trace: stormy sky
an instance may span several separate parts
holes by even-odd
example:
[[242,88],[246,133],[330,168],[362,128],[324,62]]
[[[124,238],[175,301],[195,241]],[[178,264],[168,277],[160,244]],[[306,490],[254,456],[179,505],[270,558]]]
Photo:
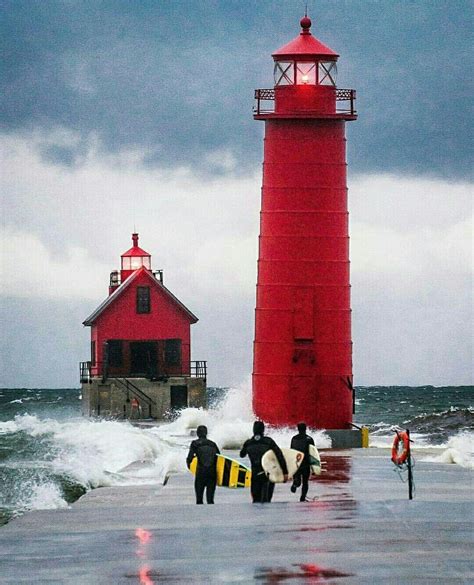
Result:
[[[210,385],[231,385],[246,381],[251,370],[263,124],[252,119],[253,89],[273,86],[271,53],[297,35],[305,3],[300,1],[30,0],[1,0],[1,58],[2,336],[0,387],[78,387],[78,362],[89,358],[89,330],[80,324],[106,296],[109,271],[118,267],[120,254],[130,247],[130,233],[137,228],[141,245],[153,255],[153,267],[165,269],[165,284],[201,319],[193,328],[193,359],[208,359]],[[313,34],[340,54],[338,87],[357,88],[358,121],[348,124],[349,203],[351,222],[351,269],[355,384],[463,384],[472,382],[472,111],[472,3],[459,0],[324,0],[308,2]]]

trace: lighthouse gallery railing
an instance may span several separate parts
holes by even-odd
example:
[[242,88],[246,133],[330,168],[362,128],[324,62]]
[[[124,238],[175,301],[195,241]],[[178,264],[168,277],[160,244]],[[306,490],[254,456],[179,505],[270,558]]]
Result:
[[[355,108],[356,90],[352,89],[336,89],[336,114],[347,114],[353,116],[357,113]],[[255,89],[255,96],[256,104],[254,108],[254,112],[256,115],[272,113],[274,112],[275,89],[271,88],[266,89]],[[272,102],[269,105],[268,102]],[[341,102],[345,102],[342,105]]]
[[[206,381],[207,375],[207,361],[189,361],[189,367],[178,373],[167,374],[163,372],[159,375],[163,376],[188,376],[194,378],[204,378]],[[89,383],[93,377],[92,370],[92,364],[89,360],[85,362],[80,362],[79,366],[80,372],[80,383]],[[109,375],[104,369],[104,362],[99,362],[96,367],[97,372],[95,375],[104,377],[123,377],[131,378],[136,377],[144,377],[142,376],[134,376],[129,373],[117,375],[119,376]]]

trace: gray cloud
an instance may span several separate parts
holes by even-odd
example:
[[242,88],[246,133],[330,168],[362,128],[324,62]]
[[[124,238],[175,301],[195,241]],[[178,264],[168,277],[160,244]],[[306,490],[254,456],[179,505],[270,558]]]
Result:
[[[254,122],[251,115],[253,88],[272,86],[271,52],[297,34],[302,2],[271,1],[256,3],[249,0],[218,2],[127,2],[123,0],[89,2],[17,0],[3,3],[4,72],[2,76],[4,129],[11,132],[23,129],[65,127],[80,133],[83,142],[45,151],[44,156],[67,165],[81,162],[84,140],[94,131],[108,153],[139,145],[148,151],[148,164],[155,166],[184,164],[209,173],[223,172],[210,163],[206,153],[228,148],[236,157],[237,169],[245,172],[261,161],[261,125]],[[465,179],[470,173],[469,105],[470,26],[471,3],[461,0],[387,2],[372,0],[354,0],[337,2],[321,1],[312,8],[315,34],[340,53],[340,85],[357,88],[360,119],[350,127],[350,156],[352,172],[399,172]]]
[[[154,268],[164,268],[167,285],[201,318],[193,331],[194,357],[210,361],[210,384],[230,385],[246,379],[251,369],[262,128],[251,116],[253,88],[272,85],[271,52],[297,34],[302,2],[231,0],[225,2],[129,1],[16,0],[2,2],[4,55],[1,147],[5,153],[2,186],[4,287],[1,386],[77,386],[77,362],[87,357],[89,332],[79,324],[106,295],[108,274],[127,247],[135,221],[145,247],[153,254]],[[359,121],[348,125],[355,374],[357,384],[431,384],[470,383],[470,332],[469,214],[470,128],[468,123],[469,2],[449,2],[350,0],[335,3],[322,0],[310,8],[316,35],[340,53],[340,86],[358,88]]]
[[[74,144],[75,135],[58,131],[50,135],[0,139],[7,171],[2,178],[1,190],[8,205],[2,242],[4,311],[1,353],[4,357],[1,385],[77,386],[77,362],[88,358],[88,332],[80,324],[106,296],[109,272],[117,267],[120,254],[130,246],[130,233],[136,218],[142,246],[153,255],[153,269],[165,268],[165,284],[201,319],[193,328],[193,357],[209,361],[209,384],[228,386],[246,380],[251,370],[255,294],[260,176],[204,178],[185,169],[166,171],[142,165],[139,152],[106,157],[100,151],[90,151],[80,166],[71,168],[40,159],[39,151],[46,145]],[[355,377],[358,384],[468,384],[472,378],[470,367],[472,310],[470,306],[470,254],[472,199],[469,184],[383,175],[366,175],[350,181],[352,302]]]

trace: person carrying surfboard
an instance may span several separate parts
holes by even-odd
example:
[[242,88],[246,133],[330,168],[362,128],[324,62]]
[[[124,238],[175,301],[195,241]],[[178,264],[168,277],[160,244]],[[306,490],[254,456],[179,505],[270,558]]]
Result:
[[207,504],[214,504],[214,497],[217,479],[216,466],[216,459],[220,451],[217,444],[207,438],[207,427],[203,425],[197,426],[197,439],[192,440],[186,462],[189,470],[192,461],[195,456],[197,457],[197,467],[195,477],[195,484],[196,504],[203,504],[204,491],[206,491],[206,500]]
[[241,458],[248,456],[250,460],[252,473],[251,482],[251,493],[253,503],[258,503],[271,502],[275,484],[269,481],[262,467],[261,461],[264,454],[269,450],[273,450],[278,460],[284,475],[284,481],[288,481],[288,471],[285,459],[280,449],[273,439],[264,435],[265,427],[263,421],[255,421],[253,427],[253,436],[245,441],[240,453]]
[[298,470],[293,477],[293,482],[290,488],[291,492],[295,493],[297,489],[301,486],[301,492],[300,501],[302,502],[306,501],[309,486],[308,481],[311,473],[309,447],[311,445],[315,445],[313,438],[306,434],[307,425],[303,422],[301,422],[297,425],[298,433],[291,440],[291,448],[300,451],[304,453],[304,458]]

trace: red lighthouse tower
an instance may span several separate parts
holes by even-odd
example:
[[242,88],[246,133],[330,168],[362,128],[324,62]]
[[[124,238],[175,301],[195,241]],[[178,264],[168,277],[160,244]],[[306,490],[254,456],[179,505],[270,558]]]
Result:
[[336,89],[336,64],[338,55],[310,34],[311,20],[305,16],[301,21],[302,30],[298,37],[273,54],[275,82],[274,89],[256,89],[255,119],[265,121],[265,133],[253,372],[253,405],[256,415],[273,424],[293,424],[302,420],[312,427],[332,429],[350,428],[353,409],[348,217],[345,146],[345,121],[357,119],[354,107],[355,90]]

